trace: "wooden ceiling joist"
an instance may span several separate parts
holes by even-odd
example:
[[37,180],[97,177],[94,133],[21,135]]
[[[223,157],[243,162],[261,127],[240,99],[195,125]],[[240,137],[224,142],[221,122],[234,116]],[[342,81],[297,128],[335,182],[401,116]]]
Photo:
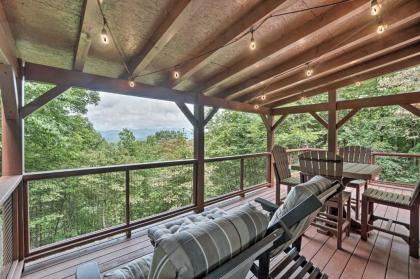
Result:
[[12,66],[13,71],[16,75],[19,74],[19,66],[16,54],[15,43],[6,15],[2,2],[0,2],[0,63],[4,63]]
[[[178,1],[173,1],[173,5],[169,7],[163,21],[159,25],[157,29],[153,33],[138,55],[131,59],[129,63],[129,69],[134,76],[135,76],[143,72],[146,68],[178,31],[183,26],[191,20],[190,15],[192,11],[187,8],[192,6],[192,0],[180,0]],[[121,77],[127,78],[129,74],[125,74]]]
[[262,60],[274,55],[282,51],[293,48],[303,40],[310,38],[319,32],[324,31],[333,25],[341,24],[349,20],[353,17],[367,10],[370,4],[363,0],[356,0],[331,8],[323,17],[317,17],[299,27],[294,30],[287,31],[288,36],[282,37],[271,43],[265,47],[258,50],[258,52],[223,71],[206,81],[198,90],[199,91],[204,93],[215,86],[250,67]]
[[[279,91],[285,91],[295,86],[319,79],[327,75],[353,66],[399,49],[403,48],[420,40],[420,25],[416,25],[406,30],[387,34],[386,38],[381,38],[372,43],[369,43],[352,51],[320,64],[314,68],[314,74],[310,77],[306,77],[302,71],[273,83],[268,86],[269,89],[264,93],[267,99],[272,95]],[[261,95],[262,91],[258,90],[244,95],[235,100],[244,102],[251,101]]]
[[84,66],[90,49],[91,43],[91,39],[94,34],[92,34],[95,26],[95,20],[97,16],[99,10],[97,0],[85,0],[83,5],[81,18],[80,23],[80,29],[79,36],[75,52],[73,66],[73,70],[83,71]]
[[173,81],[172,86],[174,88],[179,84],[189,78],[200,69],[207,64],[207,60],[212,54],[214,50],[228,43],[244,32],[248,31],[250,27],[267,16],[278,7],[283,4],[287,0],[266,0],[263,1],[228,27],[216,38],[209,44],[204,47],[193,56],[200,56],[195,59],[190,61],[180,66],[179,70],[181,74],[180,78]]
[[220,98],[205,96],[201,96],[192,92],[185,92],[163,87],[148,85],[137,82],[134,88],[129,86],[127,80],[107,77],[80,72],[36,64],[30,63],[26,63],[24,73],[26,80],[36,81],[71,87],[77,87],[92,90],[153,99],[171,101],[179,103],[184,103],[199,104],[212,107],[216,107],[246,112],[269,114],[271,109],[263,107],[255,108],[254,105],[230,101]]
[[[336,110],[346,110],[350,109],[355,110],[359,110],[363,108],[386,106],[395,105],[401,105],[401,106],[420,102],[420,92],[412,92],[408,93],[404,93],[392,95],[373,97],[364,98],[352,100],[345,100],[336,102]],[[320,103],[311,105],[286,107],[273,109],[273,115],[282,114],[280,115],[288,114],[313,113],[323,111],[328,111],[328,103]]]
[[[215,95],[219,97],[227,97],[227,98],[240,101],[240,97],[244,95],[244,91],[254,86],[257,90],[257,86],[267,86],[267,84],[273,77],[289,71],[291,69],[302,68],[309,61],[316,61],[321,58],[333,56],[339,53],[343,53],[355,47],[362,45],[366,42],[374,39],[374,43],[383,39],[377,35],[375,22],[371,20],[359,22],[352,29],[358,32],[351,31],[340,34],[301,54],[285,62],[275,66],[264,72],[260,73],[245,81],[224,90]],[[387,10],[385,15],[388,27],[387,33],[397,32],[403,28],[417,22],[420,14],[416,8],[417,3],[409,2],[396,10]]]
[[275,107],[283,104],[282,99],[295,94],[301,94],[305,90],[310,90],[345,79],[349,77],[356,76],[368,72],[385,65],[394,63],[398,61],[407,59],[407,58],[420,56],[420,42],[402,49],[355,66],[346,69],[326,76],[318,79],[309,81],[294,87],[279,91],[267,97],[267,100],[263,104],[264,106]]
[[376,68],[373,69],[366,72],[345,78],[339,81],[330,83],[313,89],[307,90],[304,92],[297,92],[290,96],[284,98],[278,101],[278,106],[285,105],[295,102],[303,98],[309,98],[326,92],[331,89],[335,88],[339,88],[353,84],[358,81],[366,80],[401,70],[420,64],[420,56],[416,56],[399,61]]

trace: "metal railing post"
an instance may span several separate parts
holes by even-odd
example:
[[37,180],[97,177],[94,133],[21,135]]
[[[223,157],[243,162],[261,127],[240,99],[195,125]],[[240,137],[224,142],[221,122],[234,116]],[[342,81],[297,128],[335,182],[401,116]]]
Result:
[[[129,227],[130,223],[130,174],[129,170],[126,170],[125,173],[125,207],[126,223],[127,227]],[[131,229],[128,228],[126,234],[128,236],[126,237],[131,237]]]
[[243,191],[244,191],[244,173],[245,169],[244,164],[244,158],[241,158],[240,161],[240,191],[243,192],[239,195],[242,197],[246,196],[245,195]]

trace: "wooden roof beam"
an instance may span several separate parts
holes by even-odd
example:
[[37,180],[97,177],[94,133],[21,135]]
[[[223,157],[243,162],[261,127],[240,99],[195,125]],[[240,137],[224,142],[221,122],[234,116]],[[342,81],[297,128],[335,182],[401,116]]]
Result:
[[[268,82],[271,78],[291,69],[302,67],[309,61],[316,61],[321,58],[337,54],[346,51],[364,43],[372,39],[377,38],[375,42],[383,39],[376,34],[376,24],[368,24],[373,21],[371,17],[368,21],[361,21],[351,30],[358,30],[358,32],[349,31],[334,37],[307,51],[285,62],[275,66],[270,69],[251,78],[243,82],[226,89],[216,94],[216,96],[238,100],[244,93],[243,91],[254,86],[256,87],[260,84]],[[411,1],[396,10],[394,9],[386,10],[384,15],[388,26],[387,33],[395,32],[418,21],[419,16],[418,7],[418,3]]]
[[398,61],[404,60],[411,57],[420,56],[420,43],[416,44],[405,48],[366,62],[346,69],[338,72],[336,72],[318,79],[309,81],[285,90],[278,91],[274,94],[270,94],[262,105],[272,107],[274,107],[282,104],[281,99],[294,94],[319,87],[345,79],[348,77],[359,75],[381,67],[388,64],[392,64]]
[[[268,92],[265,93],[266,98],[268,99],[270,95],[280,91],[284,91],[304,83],[321,78],[327,75],[353,66],[396,50],[403,48],[420,40],[420,26],[418,24],[406,30],[387,34],[385,38],[380,38],[374,42],[362,46],[341,56],[338,56],[334,59],[328,60],[314,67],[314,74],[310,77],[306,77],[302,71],[283,79],[282,79],[270,84]],[[261,95],[261,89],[248,93],[235,100],[246,102],[247,101],[251,101]]]
[[208,80],[197,90],[204,93],[214,87],[233,76],[252,66],[260,61],[276,54],[282,51],[293,48],[303,40],[311,38],[315,34],[328,28],[335,24],[340,24],[347,21],[368,9],[370,5],[366,0],[356,0],[331,8],[322,16],[316,17],[308,22],[299,27],[294,30],[287,31],[288,36],[280,38],[266,46],[260,49],[254,54],[231,66]]
[[73,66],[73,70],[83,71],[84,66],[90,49],[91,43],[91,39],[93,36],[92,32],[96,24],[95,20],[98,14],[99,10],[97,0],[85,0],[83,5],[81,18],[80,23],[80,30],[77,44],[74,57]]
[[[342,119],[346,119],[344,122],[349,118],[354,115],[357,111],[363,108],[385,106],[395,105],[399,105],[405,107],[410,104],[420,102],[420,91],[415,92],[405,93],[384,96],[372,97],[351,100],[337,101],[336,104],[337,110],[343,110],[352,109],[352,112],[348,113],[352,116],[346,116]],[[302,106],[295,106],[285,107],[273,109],[273,115],[296,114],[305,113],[316,114],[316,112],[324,111],[328,111],[328,103],[321,103],[317,104]]]
[[257,108],[254,105],[232,101],[228,101],[221,98],[205,96],[201,96],[193,92],[185,92],[163,87],[148,85],[137,82],[133,88],[129,86],[126,80],[90,74],[77,71],[63,69],[31,63],[26,63],[24,73],[26,80],[29,80],[50,83],[62,86],[85,88],[91,90],[107,92],[125,95],[161,100],[171,101],[179,103],[184,103],[199,104],[207,106],[216,107],[246,112],[270,114],[272,109],[261,106]]
[[180,78],[173,80],[172,85],[174,88],[182,82],[189,78],[207,64],[207,59],[213,54],[213,50],[230,42],[243,32],[248,31],[250,27],[267,16],[277,8],[283,4],[287,0],[265,0],[252,9],[224,30],[220,35],[199,51],[192,56],[200,55],[199,57],[184,64],[179,67],[179,70],[181,74]]
[[19,65],[16,54],[15,40],[14,40],[6,15],[2,2],[0,2],[0,64],[2,62],[11,66],[13,70],[15,75],[19,75]]
[[[135,76],[142,73],[152,61],[180,29],[183,26],[190,21],[190,15],[192,12],[193,1],[189,0],[180,0],[178,1],[173,1],[172,6],[168,8],[166,15],[162,17],[164,19],[150,37],[145,45],[137,55],[130,60],[129,65],[130,72]],[[125,73],[122,77],[127,78],[129,74]]]

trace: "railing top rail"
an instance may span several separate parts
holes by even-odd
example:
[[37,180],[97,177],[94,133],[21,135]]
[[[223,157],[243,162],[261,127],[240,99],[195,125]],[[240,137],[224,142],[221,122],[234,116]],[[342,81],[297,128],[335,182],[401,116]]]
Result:
[[204,161],[207,162],[213,162],[224,161],[242,159],[253,158],[257,157],[261,157],[271,155],[271,153],[269,152],[263,152],[259,153],[245,154],[228,156],[209,158],[205,158]]
[[124,171],[132,170],[149,169],[165,167],[184,165],[194,164],[198,161],[195,159],[188,159],[184,160],[165,161],[157,162],[150,162],[140,163],[109,166],[96,167],[86,168],[70,169],[49,171],[36,172],[28,173],[24,174],[23,179],[26,181],[31,180],[35,180],[55,178],[61,178],[65,177],[86,175],[106,173]]
[[304,151],[324,151],[327,149],[315,148],[298,148],[294,149],[287,149],[286,152],[289,153]]
[[399,157],[416,158],[420,158],[420,153],[407,153],[389,152],[372,152],[371,156],[388,156]]
[[0,179],[0,206],[4,204],[4,203],[10,196],[14,191],[22,180],[22,175],[17,175],[13,176],[1,176]]

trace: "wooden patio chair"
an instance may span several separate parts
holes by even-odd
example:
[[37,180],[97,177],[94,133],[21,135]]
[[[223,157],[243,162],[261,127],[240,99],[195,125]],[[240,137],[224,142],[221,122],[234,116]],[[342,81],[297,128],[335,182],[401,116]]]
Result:
[[[324,201],[336,193],[341,186],[339,183],[332,183],[328,180],[328,187],[317,196],[305,190],[306,195],[295,201],[296,205],[291,208],[283,211],[279,219],[262,222],[261,216],[267,216],[262,213],[258,214],[259,222],[253,214],[244,213],[240,210],[232,214],[234,219],[230,220],[227,216],[213,221],[218,224],[213,226],[205,225],[216,230],[206,231],[202,224],[192,228],[187,232],[180,232],[164,238],[158,242],[153,254],[136,260],[102,277],[97,263],[91,262],[81,265],[76,269],[76,279],[99,279],[104,278],[117,279],[121,278],[130,279],[161,278],[168,278],[168,272],[174,271],[172,278],[230,278],[245,278],[250,270],[259,278],[274,278],[274,272],[281,275],[281,278],[292,278],[289,276],[295,273],[294,278],[301,278],[307,274],[312,278],[329,278],[310,262],[298,254],[299,245],[290,248],[290,243],[296,243],[306,226],[321,207]],[[215,249],[224,255],[232,255],[232,251],[225,246],[215,247],[214,239],[224,238],[223,244],[227,239],[236,250],[233,255],[218,259],[214,253]],[[171,251],[177,250],[175,243],[188,243],[189,247],[182,249],[182,257],[176,257],[172,254],[166,255],[166,249],[159,249],[159,245],[165,245],[165,241]],[[256,225],[266,224],[264,235],[254,240],[247,234],[252,232],[251,228],[256,228]],[[273,250],[276,254],[284,251],[286,255],[279,264],[270,270],[270,257],[274,255]],[[258,199],[264,208],[270,212],[281,210],[277,205],[262,199]],[[171,262],[170,268],[165,270],[164,276],[156,275],[156,266],[166,265],[167,260]],[[228,230],[229,234],[224,234],[216,229],[222,226],[223,230],[233,226],[235,230]],[[247,221],[254,224],[248,229],[238,230]],[[248,239],[248,245],[244,246],[244,239]],[[196,266],[200,262],[204,263],[206,257],[206,264]],[[188,267],[182,263],[190,263],[193,265]],[[289,199],[288,205],[293,205],[293,201]],[[262,231],[255,231],[256,237]],[[195,275],[185,276],[185,272]],[[240,236],[241,241],[235,240]],[[259,261],[258,266],[253,262]],[[291,261],[295,263],[288,266]]]
[[[339,149],[339,154],[342,158],[344,162],[355,163],[369,164],[371,156],[371,149],[366,147],[360,146],[346,146],[348,147],[343,147]],[[362,179],[355,180],[351,180],[344,186],[356,189],[356,197],[351,199],[352,202],[352,206],[355,210],[356,219],[359,219],[360,213],[360,205],[361,201],[360,196],[360,189],[363,185],[365,191],[367,188],[367,181]]]
[[[419,180],[411,196],[383,191],[376,189],[370,188],[365,191],[362,196],[362,211],[361,222],[362,230],[361,237],[363,240],[367,240],[369,231],[373,229],[391,234],[400,237],[409,244],[409,255],[415,258],[419,258],[419,221],[420,191],[420,182]],[[389,219],[379,216],[374,215],[373,209],[374,207],[374,203],[376,203],[384,205],[409,210],[410,212],[410,223],[405,223],[397,220]],[[401,225],[408,229],[409,234],[407,235],[391,230],[392,224]],[[373,225],[373,221],[378,220],[383,220],[387,222],[385,228]]]
[[[351,197],[351,192],[341,191],[328,201],[326,204],[327,212],[321,212],[314,220],[313,225],[318,228],[320,232],[336,236],[337,240],[337,249],[342,249],[342,241],[350,234],[351,216],[350,211],[351,203],[350,199]],[[324,151],[309,151],[299,155],[299,160],[301,176],[301,180],[305,181],[314,176],[319,175],[334,180],[342,182],[343,168],[343,161],[340,156],[330,152]],[[342,209],[346,206],[346,212]]]
[[287,192],[289,192],[292,187],[300,184],[300,178],[291,176],[291,172],[289,166],[288,158],[287,154],[286,149],[276,144],[272,150],[272,155],[274,159],[274,171],[276,179],[276,205],[281,203],[280,189],[280,185],[283,184],[287,186]]

